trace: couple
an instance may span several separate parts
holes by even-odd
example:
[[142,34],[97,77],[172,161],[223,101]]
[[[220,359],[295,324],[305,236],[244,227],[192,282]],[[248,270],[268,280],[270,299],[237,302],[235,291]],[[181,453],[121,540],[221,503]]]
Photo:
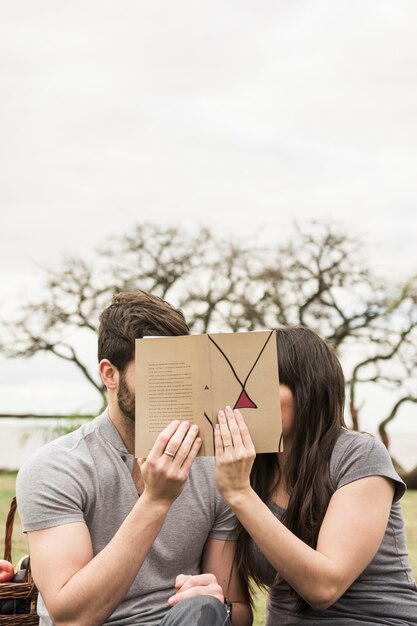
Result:
[[394,470],[384,447],[372,437],[346,431],[343,420],[344,382],[340,365],[332,350],[313,332],[303,328],[282,329],[277,332],[284,446],[284,453],[256,456],[242,415],[228,407],[219,413],[215,436],[216,459],[197,457],[201,441],[195,426],[175,420],[159,435],[147,459],[134,459],[134,339],[149,335],[184,335],[190,332],[182,314],[160,298],[141,292],[118,294],[100,317],[98,352],[100,374],[108,394],[108,409],[93,421],[43,447],[20,470],[17,482],[17,498],[24,531],[28,533],[33,575],[41,594],[38,606],[42,626],[98,626],[103,624],[116,626],[219,626],[231,618],[234,626],[248,626],[253,622],[247,587],[259,581],[270,588],[267,625],[308,624],[417,624],[417,591],[407,560],[404,530],[399,505],[405,487]]

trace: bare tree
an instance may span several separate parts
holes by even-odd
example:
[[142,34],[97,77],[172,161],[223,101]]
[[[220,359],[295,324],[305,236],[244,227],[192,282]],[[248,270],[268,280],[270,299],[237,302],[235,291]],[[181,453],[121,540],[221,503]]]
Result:
[[38,300],[24,303],[17,318],[10,321],[2,320],[0,351],[8,358],[29,358],[40,352],[47,352],[74,365],[99,394],[102,406],[106,404],[104,389],[96,373],[80,356],[80,345],[86,334],[95,334],[100,312],[116,292],[142,288],[164,297],[176,287],[180,293],[184,289],[187,279],[196,266],[199,257],[198,250],[210,234],[203,228],[191,238],[182,229],[171,227],[159,227],[152,224],[145,224],[137,226],[124,236],[113,238],[98,249],[90,262],[82,258],[65,258],[58,269],[45,269],[42,294]]
[[198,271],[191,276],[186,288],[179,298],[179,304],[184,310],[191,327],[195,332],[226,331],[253,330],[257,322],[255,311],[251,312],[245,309],[245,294],[254,290],[256,286],[252,279],[251,268],[254,263],[260,262],[259,253],[254,247],[241,240],[237,242],[230,239],[215,238],[212,234],[200,252]]
[[258,314],[262,316],[264,325],[303,325],[313,328],[337,347],[341,347],[344,343],[361,338],[372,323],[382,315],[386,306],[386,290],[377,287],[375,278],[366,267],[360,254],[358,242],[340,231],[333,225],[312,222],[303,227],[296,226],[293,238],[289,243],[278,247],[273,260],[266,263],[253,279],[262,290],[262,296],[258,306]]
[[[74,364],[98,393],[104,405],[105,401],[104,390],[96,377],[82,360],[77,347],[84,333],[94,332],[96,327],[96,318],[102,302],[111,294],[110,287],[98,281],[92,266],[82,259],[66,258],[59,270],[46,270],[43,295],[38,301],[25,303],[22,307],[18,318],[11,321],[2,323],[2,340],[0,347],[3,354],[10,358],[29,358],[40,352],[50,353],[59,358]],[[74,342],[74,334],[78,340]]]
[[21,309],[17,320],[2,323],[0,351],[9,358],[28,358],[43,351],[72,363],[95,389],[104,405],[104,391],[96,375],[81,358],[79,348],[82,337],[95,332],[99,313],[110,300],[113,293],[140,288],[148,290],[182,307],[194,332],[253,330],[288,325],[306,325],[316,330],[336,347],[348,373],[347,386],[353,428],[359,429],[362,404],[371,385],[386,387],[392,392],[393,403],[380,418],[380,433],[385,445],[390,446],[386,427],[405,404],[417,402],[416,376],[417,362],[417,279],[413,278],[399,285],[389,285],[374,274],[363,259],[361,243],[333,224],[312,222],[302,226],[296,225],[291,240],[275,247],[263,247],[252,237],[250,242],[218,237],[205,227],[192,234],[181,228],[139,224],[124,236],[110,238],[94,254],[89,262],[86,258],[66,258],[59,268],[45,271],[44,294],[37,302],[26,303]]
[[[381,388],[388,389],[394,399],[392,405],[387,408],[386,417],[381,419],[378,428],[382,441],[390,451],[390,438],[386,427],[392,422],[404,405],[417,403],[417,310],[415,297],[417,281],[414,279],[398,290],[396,297],[391,299],[388,303],[386,314],[380,321],[378,327],[371,329],[367,356],[356,363],[349,381],[350,409],[354,428],[358,429],[361,406],[358,406],[358,389],[365,386],[376,385]],[[393,458],[394,464],[409,488],[417,489],[417,467],[409,472],[405,471],[399,462]]]

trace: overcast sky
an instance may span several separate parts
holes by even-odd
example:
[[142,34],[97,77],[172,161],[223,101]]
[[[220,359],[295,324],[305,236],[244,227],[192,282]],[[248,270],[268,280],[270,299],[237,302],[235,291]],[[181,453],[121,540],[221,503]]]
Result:
[[262,228],[269,239],[282,239],[293,219],[333,218],[363,237],[372,263],[385,272],[416,272],[417,202],[417,1],[411,0],[264,0],[260,2],[213,0],[120,0],[111,2],[100,0],[17,0],[0,2],[0,279],[4,301],[31,283],[36,289],[34,266],[58,263],[63,253],[84,254],[109,235],[124,233],[133,223],[147,220],[184,225],[208,224],[237,238]]

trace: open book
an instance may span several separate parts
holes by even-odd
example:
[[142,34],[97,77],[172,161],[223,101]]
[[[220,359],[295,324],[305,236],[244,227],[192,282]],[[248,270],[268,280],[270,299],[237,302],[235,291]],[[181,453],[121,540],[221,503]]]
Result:
[[281,421],[276,337],[275,330],[237,333],[222,333],[167,337],[152,337],[136,340],[136,428],[135,457],[146,457],[159,433],[174,419],[184,419],[199,426],[199,433],[203,441],[199,454],[207,456],[215,455],[213,433],[218,411],[228,405],[241,411],[248,426],[257,452],[278,452],[281,448]]

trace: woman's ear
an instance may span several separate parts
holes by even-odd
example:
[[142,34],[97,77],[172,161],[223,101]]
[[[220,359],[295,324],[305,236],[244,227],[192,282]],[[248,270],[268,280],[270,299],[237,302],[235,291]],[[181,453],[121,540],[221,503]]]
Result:
[[99,364],[99,372],[103,383],[105,387],[109,390],[117,388],[119,379],[119,370],[107,359],[102,359]]

